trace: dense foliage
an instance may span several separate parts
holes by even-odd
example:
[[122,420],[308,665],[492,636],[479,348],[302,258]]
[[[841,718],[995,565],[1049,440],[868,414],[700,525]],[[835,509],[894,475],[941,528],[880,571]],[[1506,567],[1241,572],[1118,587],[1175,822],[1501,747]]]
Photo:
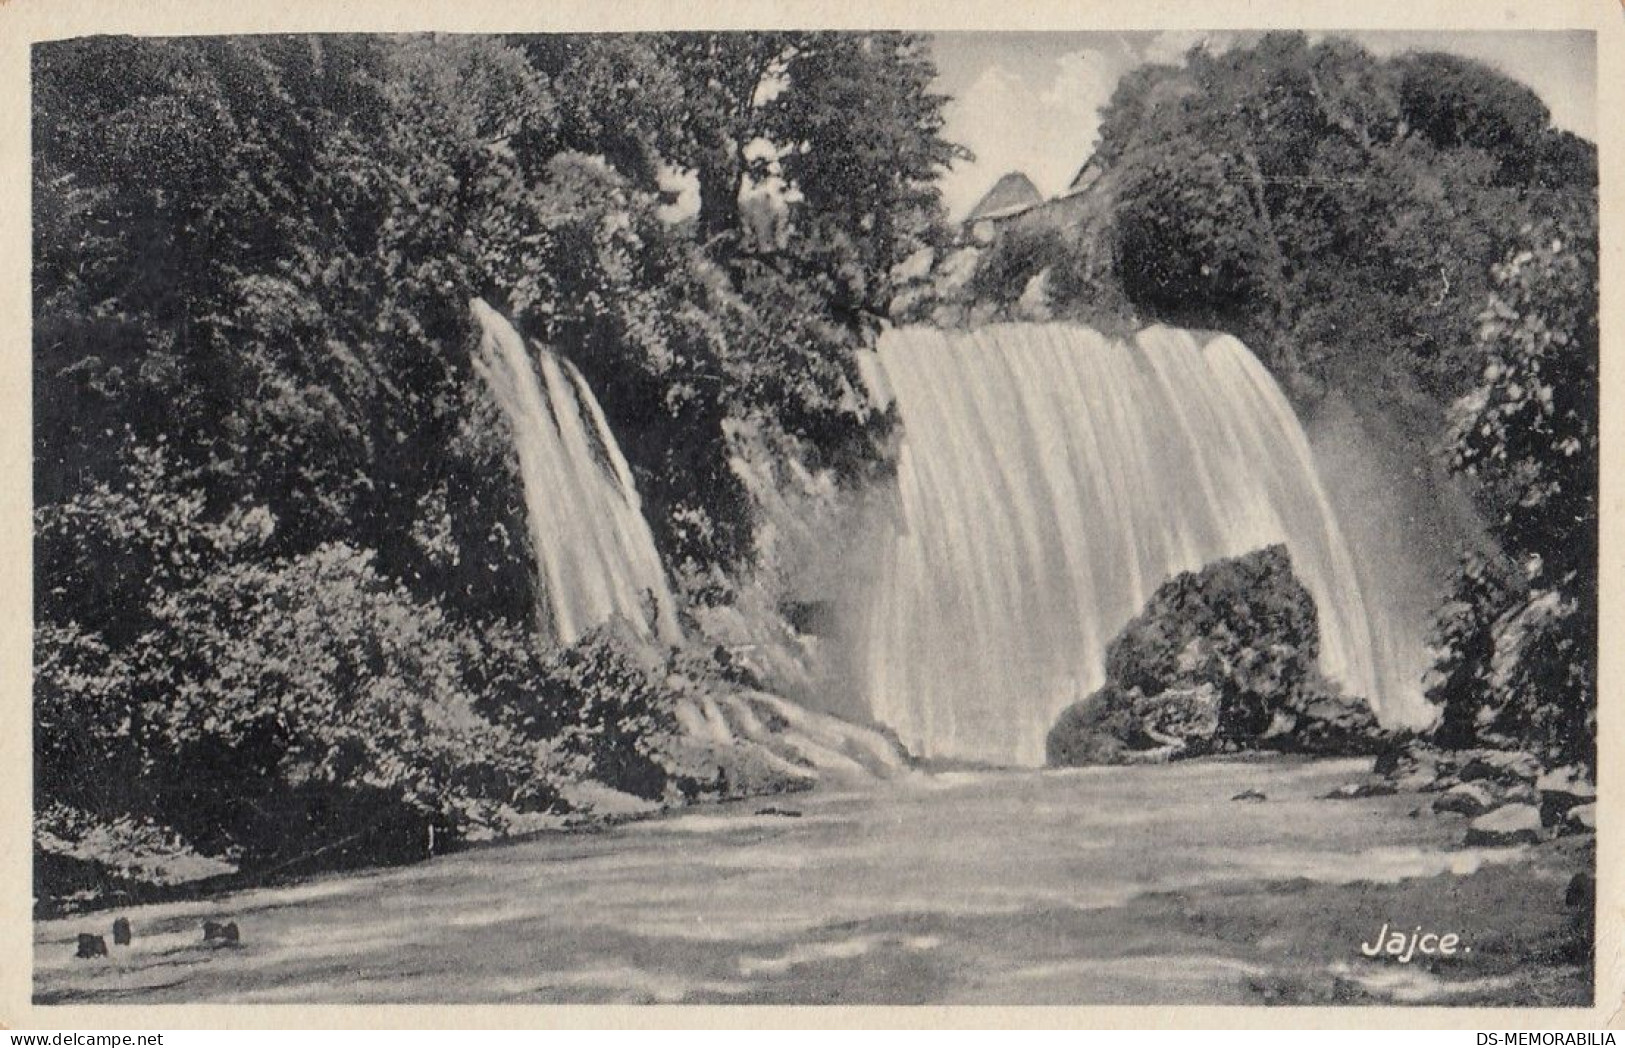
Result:
[[1582,213],[1524,229],[1524,244],[1493,270],[1494,290],[1482,315],[1478,343],[1483,367],[1479,383],[1453,407],[1447,450],[1453,467],[1474,482],[1491,532],[1505,556],[1497,563],[1474,558],[1463,564],[1455,590],[1436,623],[1435,645],[1442,652],[1429,695],[1443,706],[1440,740],[1459,746],[1486,742],[1525,747],[1554,758],[1595,767],[1598,615],[1599,356],[1597,238],[1594,217]]
[[1596,155],[1594,146],[1554,126],[1533,91],[1479,63],[1445,54],[1412,53],[1380,61],[1345,41],[1276,34],[1223,55],[1194,51],[1183,65],[1125,80],[1104,117],[1102,154],[1115,187],[1116,276],[1130,301],[1151,316],[1228,330],[1249,341],[1301,399],[1330,384],[1376,406],[1415,440],[1437,447],[1478,496],[1495,550],[1465,563],[1438,621],[1430,697],[1441,705],[1441,737],[1528,747],[1558,758],[1588,761],[1595,735],[1597,376]]
[[1000,243],[984,259],[994,298],[1013,303],[1027,281],[1048,267],[1066,276],[1047,291],[1053,313],[1097,322],[1102,298],[1140,324],[1150,320],[1229,331],[1249,343],[1299,398],[1331,384],[1418,406],[1418,439],[1435,439],[1449,404],[1469,389],[1479,370],[1471,332],[1490,289],[1490,267],[1517,243],[1519,229],[1531,222],[1595,205],[1596,147],[1554,126],[1532,90],[1482,64],[1445,54],[1413,53],[1379,59],[1347,39],[1275,33],[1223,53],[1196,48],[1177,64],[1143,66],[1123,77],[1103,112],[1088,193],[1014,224],[1030,242],[1051,224],[1044,250],[1014,251]]
[[[674,699],[658,667],[619,662],[620,640],[598,638],[573,655],[534,650],[532,559],[507,426],[471,369],[470,297],[480,295],[581,367],[627,455],[666,566],[694,599],[727,600],[722,574],[751,563],[757,523],[728,439],[730,420],[772,429],[812,467],[852,482],[876,466],[887,422],[860,394],[855,361],[888,297],[889,267],[938,225],[934,171],[951,157],[920,39],[898,34],[695,34],[678,36],[101,38],[39,45],[33,59],[37,776],[38,810],[157,820],[194,844],[263,868],[383,826],[494,833],[518,816],[560,807],[560,783],[588,778],[649,799],[709,788],[662,758]],[[698,216],[674,213],[669,183],[689,175],[701,189]],[[775,235],[757,236],[764,207]]]

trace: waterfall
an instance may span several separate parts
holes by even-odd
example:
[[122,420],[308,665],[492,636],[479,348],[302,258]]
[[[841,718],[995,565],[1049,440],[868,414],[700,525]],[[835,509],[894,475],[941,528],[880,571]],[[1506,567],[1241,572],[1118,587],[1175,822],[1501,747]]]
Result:
[[1323,670],[1384,714],[1377,651],[1354,563],[1318,478],[1304,430],[1274,380],[1242,343],[1226,335],[1201,341],[1189,332],[1154,327],[1124,342],[1071,325],[1010,324],[961,333],[911,327],[885,333],[870,367],[873,388],[896,401],[904,432],[898,463],[896,528],[884,538],[863,640],[862,671],[873,714],[918,755],[1033,765],[1043,762],[1043,738],[1060,710],[1103,684],[1105,646],[1170,575],[1283,541],[1320,614]]
[[508,421],[517,453],[532,544],[541,583],[537,614],[540,633],[547,642],[570,644],[593,627],[618,614],[641,633],[670,643],[681,638],[674,601],[627,464],[587,383],[572,364],[538,345],[534,357],[512,324],[480,299],[473,299],[470,306],[482,332],[473,367],[488,386]]

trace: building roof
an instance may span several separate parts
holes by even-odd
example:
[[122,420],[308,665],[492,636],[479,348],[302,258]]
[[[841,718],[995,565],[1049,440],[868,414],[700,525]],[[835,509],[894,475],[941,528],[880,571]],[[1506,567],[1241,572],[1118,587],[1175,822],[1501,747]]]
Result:
[[1101,174],[1101,167],[1092,155],[1079,170],[1067,187],[1059,196],[1066,197],[1086,190],[1091,187]]
[[1013,216],[1043,202],[1043,198],[1031,180],[1023,172],[1011,172],[1002,176],[992,188],[970,212],[967,221],[973,223],[978,221]]

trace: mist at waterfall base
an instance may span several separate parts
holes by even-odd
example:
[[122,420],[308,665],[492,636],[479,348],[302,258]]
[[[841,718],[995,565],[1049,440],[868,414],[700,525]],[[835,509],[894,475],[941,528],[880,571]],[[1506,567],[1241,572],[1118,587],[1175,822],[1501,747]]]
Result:
[[617,615],[638,632],[671,644],[681,638],[672,594],[628,465],[589,386],[573,365],[540,346],[532,353],[511,323],[482,300],[474,299],[470,307],[482,333],[473,364],[500,407],[510,429],[516,451],[539,582],[538,631],[545,643],[569,645],[594,627]]
[[1283,542],[1320,615],[1322,669],[1349,692],[1366,698],[1384,724],[1416,726],[1429,718],[1415,665],[1398,665],[1385,638],[1398,631],[1382,601],[1366,591],[1361,571],[1324,489],[1305,432],[1273,377],[1236,339],[1154,327],[1125,342],[1065,324],[1009,324],[962,332],[908,327],[883,334],[867,378],[878,399],[894,400],[903,424],[892,520],[876,530],[876,557],[849,641],[854,647],[851,668],[874,716],[918,756],[1018,765],[1042,764],[1044,736],[1060,711],[1103,684],[1106,646],[1165,579],[1223,558]]

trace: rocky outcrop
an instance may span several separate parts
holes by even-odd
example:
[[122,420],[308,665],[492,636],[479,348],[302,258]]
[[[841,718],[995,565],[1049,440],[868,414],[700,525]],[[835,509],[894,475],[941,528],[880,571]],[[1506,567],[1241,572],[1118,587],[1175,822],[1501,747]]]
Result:
[[1364,701],[1345,696],[1319,672],[1319,630],[1314,600],[1292,572],[1289,554],[1284,546],[1274,546],[1176,576],[1158,588],[1142,613],[1129,623],[1106,650],[1106,685],[1063,712],[1046,741],[1050,765],[1133,763],[1247,749],[1323,754],[1375,753],[1384,737]]
[[1436,814],[1467,818],[1466,843],[1482,845],[1524,843],[1559,835],[1595,832],[1596,785],[1587,769],[1577,766],[1546,767],[1535,754],[1515,749],[1445,749],[1424,738],[1409,738],[1397,741],[1378,757],[1374,769],[1382,782],[1396,789],[1439,794],[1428,807]]
[[894,777],[910,770],[910,760],[897,741],[879,731],[807,709],[782,698],[759,690],[743,689],[736,692],[687,696],[677,705],[676,715],[690,759],[697,759],[692,750],[705,750],[729,778],[732,791],[747,795],[810,787],[816,783]]

